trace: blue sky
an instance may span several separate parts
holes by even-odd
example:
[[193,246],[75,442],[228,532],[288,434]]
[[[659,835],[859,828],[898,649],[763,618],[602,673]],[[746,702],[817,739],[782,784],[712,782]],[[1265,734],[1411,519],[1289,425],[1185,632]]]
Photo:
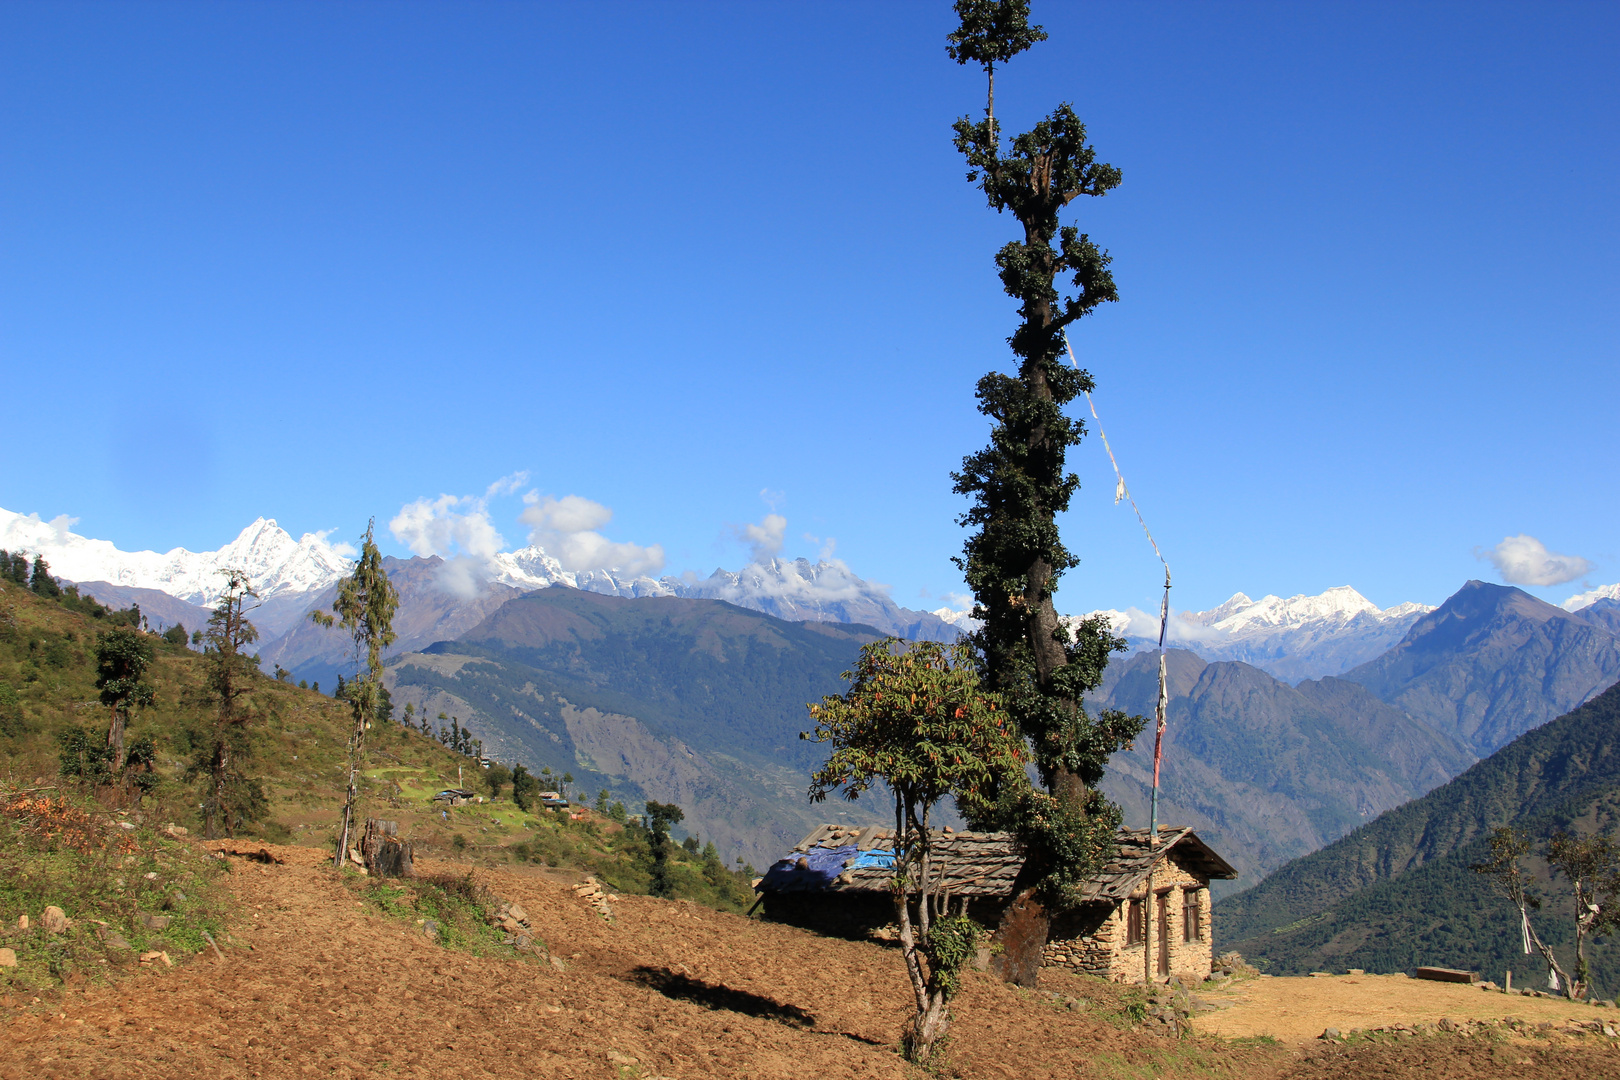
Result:
[[[664,548],[666,573],[740,565],[748,552],[737,531],[774,510],[787,519],[783,554],[815,556],[825,548],[914,608],[961,589],[949,471],[986,439],[971,393],[980,374],[1005,365],[1013,314],[990,261],[1014,225],[984,208],[949,143],[952,119],[983,108],[983,75],[944,56],[952,15],[939,4],[5,4],[0,21],[0,507],[80,519],[74,530],[131,548],[217,548],[257,515],[347,538],[420,497],[479,494],[500,477],[526,471],[528,483],[488,503],[508,547],[525,543],[521,494],[586,497],[613,509],[608,538]],[[1620,578],[1620,452],[1616,450],[1620,8],[1612,4],[1035,4],[1052,39],[998,73],[998,117],[1018,131],[1068,99],[1125,183],[1070,217],[1112,253],[1121,295],[1073,335],[1125,473],[1177,574],[1176,606],[1206,609],[1237,590],[1287,595],[1351,583],[1379,604],[1441,600],[1469,577],[1500,578],[1478,552],[1520,533],[1592,565],[1581,580],[1533,590],[1552,599]],[[1064,583],[1061,610],[1154,605],[1159,574],[1093,434],[1071,458],[1085,485],[1063,527],[1082,564]]]

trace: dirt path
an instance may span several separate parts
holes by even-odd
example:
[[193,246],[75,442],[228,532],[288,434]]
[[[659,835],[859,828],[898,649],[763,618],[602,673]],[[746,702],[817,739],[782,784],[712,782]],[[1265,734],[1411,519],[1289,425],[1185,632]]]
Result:
[[[410,924],[366,913],[309,848],[272,848],[285,865],[263,866],[233,858],[230,882],[245,915],[223,962],[205,954],[171,970],[144,971],[117,984],[69,990],[50,1002],[0,1001],[0,1079],[199,1080],[267,1077],[651,1080],[655,1078],[921,1078],[898,1057],[895,1044],[908,1000],[896,954],[876,945],[832,940],[683,903],[628,897],[615,902],[616,922],[604,922],[564,885],[536,875],[479,874],[502,899],[520,902],[563,970],[541,957],[482,959],[440,948]],[[1169,1040],[1125,1030],[1042,993],[1016,990],[975,972],[957,1003],[950,1076],[1028,1080],[1083,1077],[1236,1075],[1264,1080],[1343,1078],[1346,1071],[1397,1074],[1410,1058],[1429,1079],[1484,1077],[1501,1064],[1488,1046],[1441,1040],[1394,1053],[1380,1048],[1233,1046],[1214,1039]],[[1524,1058],[1546,1069],[1599,1077],[1612,1060],[1572,1044],[1532,1048]],[[1099,993],[1099,987],[1063,973],[1045,981],[1047,990],[1078,996]]]
[[1519,1017],[1533,1024],[1548,1022],[1563,1028],[1568,1020],[1609,1022],[1620,1030],[1620,1012],[1557,1000],[1481,991],[1478,987],[1411,979],[1403,975],[1346,975],[1325,977],[1259,977],[1224,991],[1198,993],[1202,998],[1219,1007],[1218,1011],[1200,1015],[1194,1020],[1197,1030],[1230,1038],[1269,1036],[1288,1043],[1302,1043],[1319,1037],[1326,1028],[1367,1030],[1398,1024],[1437,1023],[1443,1018],[1466,1021]]

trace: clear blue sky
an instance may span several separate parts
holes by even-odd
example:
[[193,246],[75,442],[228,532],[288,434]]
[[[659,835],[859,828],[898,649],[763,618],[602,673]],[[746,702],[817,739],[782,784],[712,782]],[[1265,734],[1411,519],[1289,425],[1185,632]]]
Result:
[[[257,515],[349,538],[418,497],[472,493],[519,469],[541,495],[578,494],[612,507],[611,539],[665,546],[668,572],[740,565],[746,552],[731,531],[776,507],[788,520],[786,555],[815,555],[826,537],[857,574],[890,584],[902,605],[931,607],[960,585],[950,470],[986,439],[972,385],[1007,359],[1013,312],[990,261],[1014,225],[986,209],[950,145],[950,122],[983,106],[983,73],[948,62],[949,3],[831,4],[11,3],[0,18],[0,507],[81,519],[75,530],[132,548],[216,548]],[[1620,580],[1616,177],[1620,175],[1620,7],[1612,3],[1037,3],[1052,39],[998,73],[998,117],[1018,131],[1068,99],[1125,183],[1071,217],[1112,253],[1121,296],[1074,334],[1116,452],[1177,574],[1176,606],[1204,609],[1237,590],[1289,594],[1351,583],[1380,604],[1441,600],[1469,577],[1496,577],[1475,552],[1521,532],[1593,563],[1592,584]],[[1084,564],[1065,581],[1060,609],[1155,604],[1158,572],[1093,435],[1071,459],[1085,485],[1064,528]],[[489,505],[511,547],[526,541],[516,493]],[[1580,581],[1536,591],[1562,600]]]

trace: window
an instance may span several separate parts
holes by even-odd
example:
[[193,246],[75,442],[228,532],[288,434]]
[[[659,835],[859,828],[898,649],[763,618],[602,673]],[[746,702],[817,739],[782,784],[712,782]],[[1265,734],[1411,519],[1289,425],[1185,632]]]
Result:
[[1145,901],[1141,899],[1132,899],[1127,902],[1125,913],[1126,934],[1125,944],[1131,945],[1143,942],[1145,935]]
[[1198,941],[1204,938],[1204,922],[1201,901],[1201,889],[1186,889],[1184,893],[1183,909],[1184,913],[1184,941]]

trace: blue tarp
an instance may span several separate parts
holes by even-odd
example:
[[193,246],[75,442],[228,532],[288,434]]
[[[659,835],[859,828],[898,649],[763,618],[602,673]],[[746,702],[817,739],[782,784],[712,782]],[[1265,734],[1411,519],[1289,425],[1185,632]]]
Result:
[[876,868],[881,869],[893,869],[896,864],[896,857],[894,852],[889,850],[869,850],[860,853],[850,867],[852,869]]
[[[843,871],[845,860],[855,857],[860,851],[854,844],[829,849],[817,848],[803,854],[794,854],[773,864],[757,887],[762,891],[790,892],[826,889]],[[807,866],[801,869],[798,865],[802,859]]]
[[[828,888],[846,868],[844,863],[849,862],[849,869],[875,868],[892,869],[895,865],[895,854],[888,850],[860,850],[854,844],[832,848],[816,848],[803,854],[794,854],[773,864],[760,882],[758,890],[779,892],[818,891]],[[803,869],[798,865],[802,859],[806,864]]]

